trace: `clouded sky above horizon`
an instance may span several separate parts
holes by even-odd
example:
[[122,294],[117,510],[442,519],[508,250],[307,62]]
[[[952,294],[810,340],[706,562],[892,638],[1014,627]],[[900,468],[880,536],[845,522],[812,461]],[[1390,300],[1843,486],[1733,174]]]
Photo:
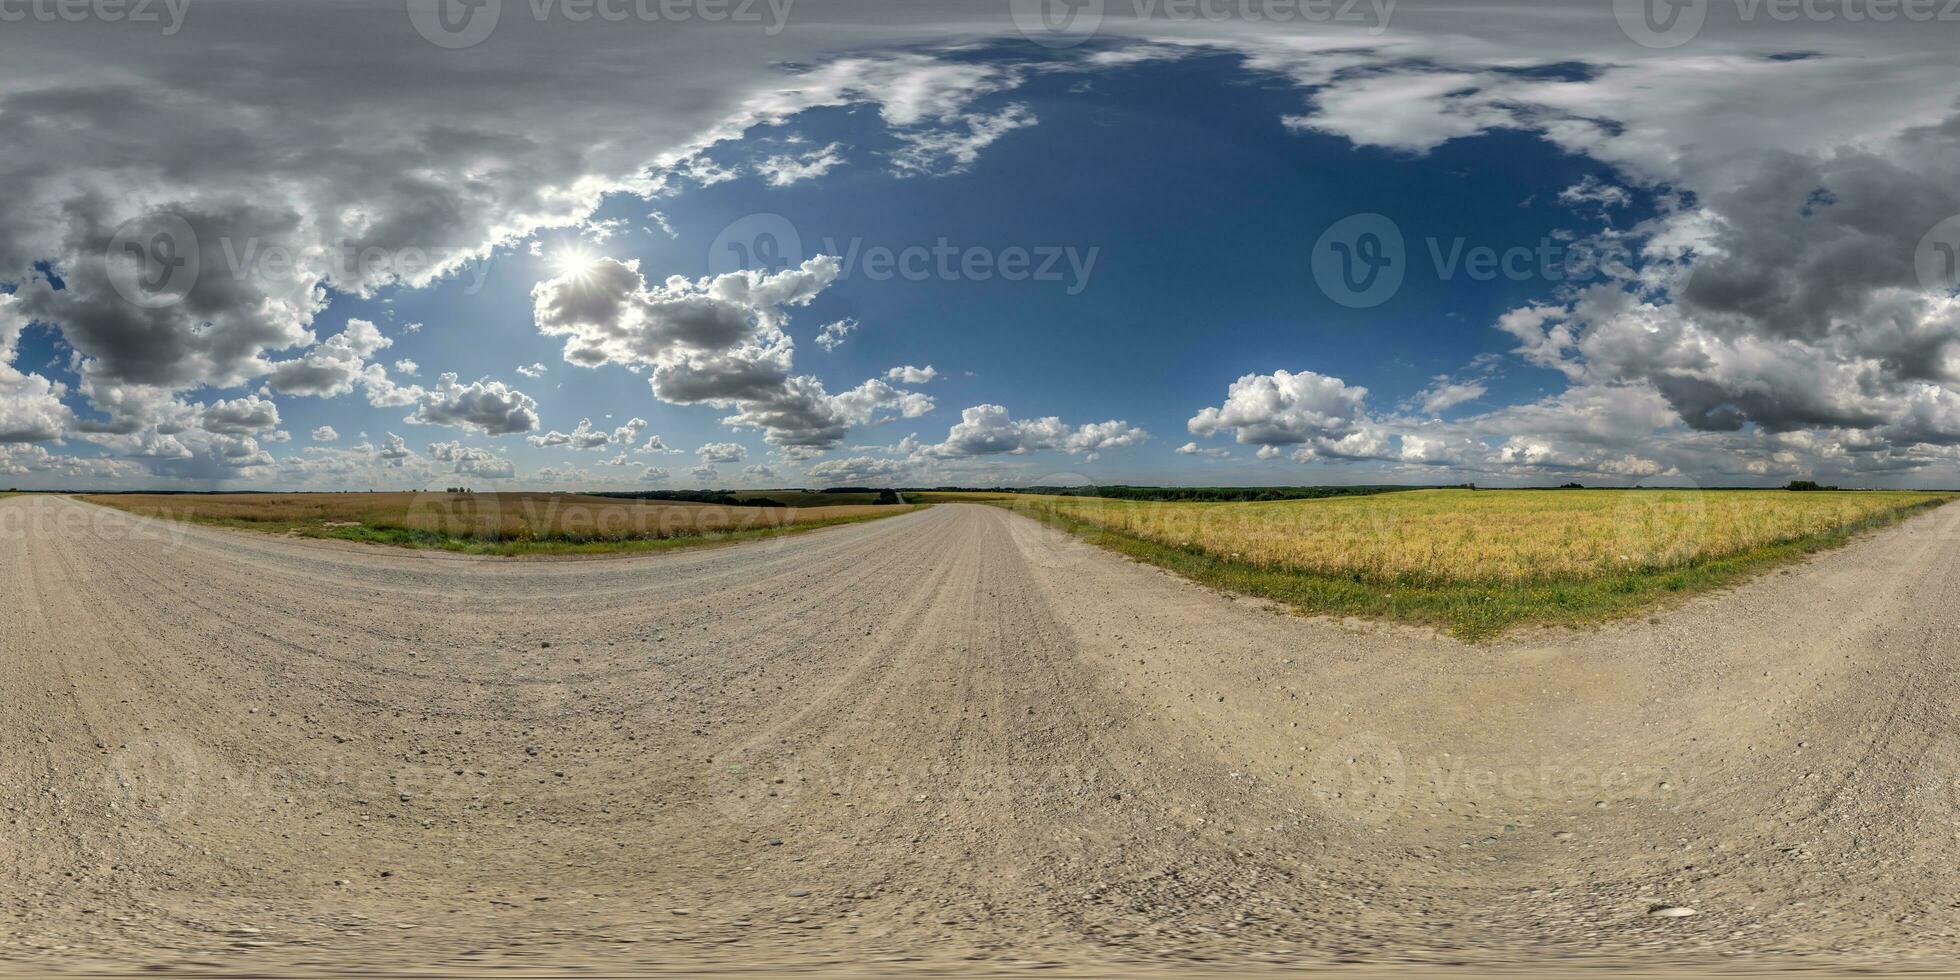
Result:
[[1960,216],[1960,13],[1884,0],[1458,4],[1086,0],[959,2],[415,0],[94,4],[78,20],[27,0],[0,3],[0,485],[71,488],[644,488],[1115,482],[1164,484],[1557,483],[1960,485]]

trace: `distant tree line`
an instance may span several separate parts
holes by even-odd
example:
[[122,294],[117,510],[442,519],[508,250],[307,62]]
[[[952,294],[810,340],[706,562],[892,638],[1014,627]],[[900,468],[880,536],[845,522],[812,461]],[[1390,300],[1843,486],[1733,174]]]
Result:
[[[744,496],[735,491],[723,489],[719,490],[654,490],[595,492],[590,495],[613,498],[703,503],[730,506],[768,507],[787,507],[796,505],[778,498],[759,496]],[[897,504],[901,502],[898,493],[890,489],[876,490],[865,488],[844,488],[819,491],[803,490],[770,491],[781,494],[801,494],[816,498],[837,494],[853,494],[876,495],[875,504]],[[818,506],[829,502],[819,499],[805,505]]]
[[727,506],[783,507],[789,506],[780,501],[765,497],[742,497],[729,490],[644,490],[640,491],[594,492],[592,496],[626,499],[655,500],[712,504]]
[[1444,487],[1393,485],[1311,486],[1279,487],[1151,487],[1130,485],[1002,488],[969,488],[939,487],[940,491],[998,492],[1077,496],[1146,501],[1184,501],[1219,502],[1271,501],[1371,495],[1390,492],[1424,489],[1475,489],[1474,484],[1457,484]]

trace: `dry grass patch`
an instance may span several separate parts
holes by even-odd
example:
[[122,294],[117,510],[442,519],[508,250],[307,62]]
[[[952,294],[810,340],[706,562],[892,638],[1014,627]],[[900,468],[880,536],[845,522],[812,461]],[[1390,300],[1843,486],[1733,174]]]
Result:
[[85,496],[84,500],[150,516],[297,535],[492,554],[583,553],[650,549],[789,533],[907,512],[917,508],[889,506],[745,507],[665,501],[645,501],[566,494],[401,492],[383,493],[168,495],[121,494]]

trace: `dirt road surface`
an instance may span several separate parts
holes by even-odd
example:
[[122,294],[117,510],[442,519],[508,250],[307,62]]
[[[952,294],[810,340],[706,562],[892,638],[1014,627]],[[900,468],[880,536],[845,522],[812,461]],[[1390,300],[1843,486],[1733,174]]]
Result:
[[216,973],[679,971],[699,968],[1011,973],[1042,965],[1073,973],[1377,964],[1680,968],[1950,966],[1960,950],[1960,507],[1923,516],[1805,564],[1642,621],[1473,648],[1413,630],[1306,619],[1201,589],[984,506],[953,505],[794,538],[654,556],[588,561],[491,560],[184,528],[51,497],[0,500],[1,766],[0,972],[141,970]]

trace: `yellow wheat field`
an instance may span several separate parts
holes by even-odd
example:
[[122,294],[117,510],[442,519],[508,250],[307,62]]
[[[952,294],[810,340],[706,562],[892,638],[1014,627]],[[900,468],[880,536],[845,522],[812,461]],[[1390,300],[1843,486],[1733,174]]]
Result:
[[1235,503],[1155,502],[1076,497],[1028,497],[1015,502],[1021,509],[1070,518],[1175,547],[1194,548],[1255,565],[1376,580],[1480,582],[1601,577],[1621,572],[1676,568],[1831,531],[1942,499],[1940,494],[1908,492],[1793,492],[1777,490],[1573,490],[1434,490],[1312,500]]

